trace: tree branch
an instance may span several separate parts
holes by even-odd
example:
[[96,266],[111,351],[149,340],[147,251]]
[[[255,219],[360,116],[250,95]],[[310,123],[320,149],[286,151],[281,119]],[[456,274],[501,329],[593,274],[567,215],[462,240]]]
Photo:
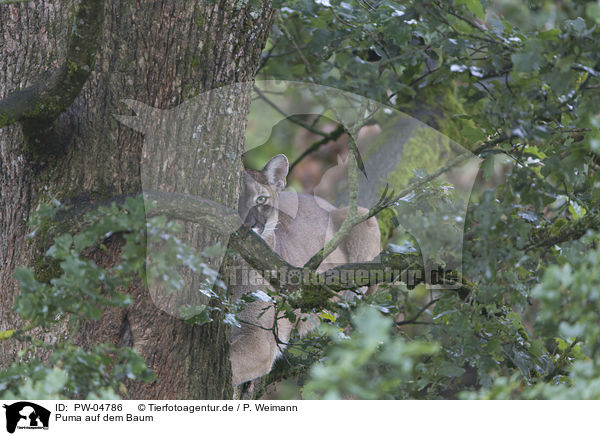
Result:
[[431,300],[424,306],[411,318],[410,319],[396,322],[397,327],[398,326],[412,324],[416,324],[420,323],[418,320],[421,315],[431,306],[436,303],[440,300],[440,298],[436,298]]
[[[148,217],[163,215],[173,218],[206,225],[213,230],[231,232],[230,244],[248,263],[252,268],[262,273],[275,272],[275,274],[265,274],[270,284],[284,293],[302,289],[319,287],[323,285],[334,291],[341,291],[381,283],[388,283],[407,278],[412,286],[426,281],[425,270],[417,256],[381,251],[378,262],[363,262],[340,265],[318,274],[312,269],[293,266],[280,257],[267,243],[248,227],[241,225],[241,220],[235,211],[217,203],[193,195],[152,191],[145,191],[144,196],[147,201],[151,201],[154,205],[147,212]],[[444,276],[445,282],[452,286],[471,291],[468,285],[456,283]]]
[[147,217],[152,217],[162,215],[185,221],[203,224],[213,231],[234,233],[242,224],[241,220],[236,211],[216,202],[192,195],[188,194],[156,191],[144,191],[143,196],[145,201],[151,203],[151,207],[146,212]]
[[474,153],[466,152],[458,156],[447,164],[431,174],[413,183],[397,194],[392,191],[388,193],[388,185],[384,190],[379,200],[366,214],[349,217],[344,221],[346,234],[342,234],[340,229],[329,243],[317,253],[305,264],[305,268],[310,268],[314,269],[320,265],[326,256],[330,254],[352,228],[361,223],[374,216],[386,208],[396,205],[401,199],[448,171],[467,160],[469,158],[483,153],[492,149],[498,144],[508,139],[507,135],[502,135],[497,138],[487,141],[477,148]]
[[584,236],[588,230],[600,230],[600,216],[593,214],[588,214],[579,219],[569,222],[558,229],[551,225],[545,228],[535,230],[530,237],[531,242],[525,247],[525,251],[529,251],[536,248],[546,248],[564,242],[578,239]]
[[346,130],[342,124],[339,124],[332,132],[328,134],[320,140],[313,143],[291,164],[289,169],[289,173],[291,173],[297,164],[310,154],[318,150],[322,146],[330,142],[336,140],[346,132]]
[[[248,227],[241,225],[241,220],[236,211],[215,202],[192,195],[179,193],[169,193],[154,191],[144,191],[144,200],[153,204],[146,211],[146,217],[164,215],[170,218],[205,225],[210,229],[215,231],[229,233],[231,247],[237,251],[251,267],[260,273],[277,290],[283,294],[291,295],[296,292],[300,303],[306,307],[316,304],[325,304],[329,299],[333,291],[349,290],[380,283],[391,283],[402,279],[410,288],[426,281],[425,270],[418,256],[401,254],[384,251],[379,254],[377,262],[367,262],[339,265],[321,273],[306,268],[296,267],[287,262],[271,249],[267,243]],[[121,205],[127,198],[139,195],[139,193],[121,196],[94,204],[84,204],[57,215],[57,219],[63,224],[75,225],[82,222],[84,214],[102,205],[108,205],[114,202]],[[442,277],[443,283],[471,293],[472,289],[469,285],[456,282],[452,271],[448,271],[446,277]],[[306,305],[305,299],[313,302]]]
[[272,101],[266,97],[262,91],[258,87],[254,86],[254,90],[261,99],[287,119],[292,122],[315,134],[319,135],[325,138],[330,135],[315,128],[310,125],[303,122],[297,119],[297,117],[289,115]]
[[[349,150],[348,165],[348,190],[349,200],[348,213],[345,218],[340,227],[333,236],[318,253],[317,253],[303,266],[306,268],[316,270],[326,257],[333,252],[348,235],[354,226],[363,221],[358,213],[358,170],[360,169],[366,177],[366,171],[355,140],[360,130],[373,116],[377,111],[370,108],[369,100],[362,98],[358,119],[349,129],[349,141],[348,146]],[[334,107],[331,107],[338,120],[343,119]]]
[[[393,206],[404,197],[411,193],[413,190],[417,189],[433,180],[473,155],[470,153],[464,153],[453,160],[447,165],[439,169],[433,173],[421,179],[417,182],[413,183],[396,195],[392,192],[388,193],[387,185],[379,201],[366,214],[360,215],[356,215],[344,222],[349,230],[387,208]],[[328,244],[311,258],[305,265],[306,268],[315,268],[322,263],[325,257],[329,254],[327,248],[332,251],[330,247],[338,245]],[[341,235],[342,240],[346,235]],[[338,234],[336,232],[335,238]]]
[[76,14],[71,24],[67,45],[65,59],[62,65],[54,72],[46,73],[44,78],[30,86],[15,92],[0,101],[0,128],[21,121],[27,131],[43,130],[53,123],[71,104],[80,92],[88,78],[93,68],[100,34],[104,18],[104,0],[81,0]]

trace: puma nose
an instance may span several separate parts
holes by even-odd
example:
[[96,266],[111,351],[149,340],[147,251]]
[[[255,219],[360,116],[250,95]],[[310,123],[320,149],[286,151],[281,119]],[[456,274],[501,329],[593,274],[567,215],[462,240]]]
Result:
[[260,235],[264,229],[264,222],[259,219],[258,212],[256,206],[249,211],[249,212],[245,219],[244,224],[251,228]]
[[251,215],[253,214],[248,214],[244,222],[245,225],[252,228],[256,226],[257,222],[257,221],[254,216]]

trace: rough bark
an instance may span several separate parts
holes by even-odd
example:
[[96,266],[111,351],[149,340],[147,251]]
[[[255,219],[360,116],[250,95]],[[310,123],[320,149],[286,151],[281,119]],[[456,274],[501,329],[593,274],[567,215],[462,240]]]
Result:
[[[252,80],[272,21],[273,10],[270,0],[256,6],[236,7],[228,0],[196,2],[181,1],[127,2],[106,0],[105,18],[94,69],[80,94],[56,123],[59,141],[48,152],[34,153],[24,146],[24,126],[13,124],[0,130],[0,330],[13,328],[21,323],[11,310],[17,288],[11,274],[16,266],[34,264],[40,257],[41,245],[26,242],[27,220],[37,205],[53,197],[63,200],[79,197],[100,198],[141,190],[140,168],[145,136],[117,121],[112,115],[133,113],[122,100],[133,99],[159,109],[172,108],[205,91],[233,83]],[[140,284],[129,290],[134,298],[134,304],[126,310],[108,311],[102,320],[85,325],[78,333],[78,341],[84,346],[98,342],[132,343],[159,377],[151,384],[129,384],[129,398],[172,399],[176,398],[215,399],[231,397],[227,331],[221,322],[214,322],[204,326],[191,326],[157,308],[144,287]],[[42,1],[0,6],[0,98],[36,82],[43,72],[55,69],[64,60],[69,18],[76,1]],[[249,99],[237,96],[241,109],[229,124],[210,137],[222,146],[198,151],[194,159],[205,159],[212,176],[193,179],[183,173],[195,170],[191,167],[165,175],[161,167],[155,171],[157,186],[196,195],[217,195],[221,203],[232,208],[236,207],[245,121],[240,115],[247,110]],[[0,365],[6,365],[15,360],[18,349],[5,343],[1,345]],[[215,240],[215,236],[199,228],[191,229],[192,239],[204,243]],[[146,142],[146,152],[166,153],[165,158],[177,153],[177,149],[155,148]],[[110,264],[118,258],[118,244],[113,244],[110,256],[102,261]],[[208,110],[204,115],[208,121],[217,115]]]

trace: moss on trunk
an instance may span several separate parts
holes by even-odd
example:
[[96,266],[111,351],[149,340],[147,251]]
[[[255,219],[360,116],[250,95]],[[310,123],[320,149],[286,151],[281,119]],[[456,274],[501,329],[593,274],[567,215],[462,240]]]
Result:
[[[40,156],[26,153],[21,126],[14,125],[0,129],[0,331],[14,328],[21,323],[12,312],[13,299],[18,291],[12,273],[17,265],[43,265],[40,244],[26,243],[28,216],[39,204],[51,198],[68,198],[81,193],[103,193],[107,196],[141,191],[140,166],[144,136],[118,122],[112,115],[131,113],[121,100],[133,99],[161,109],[173,108],[190,97],[222,85],[253,79],[272,20],[272,4],[267,0],[253,10],[230,8],[226,0],[198,3],[180,0],[152,3],[121,2],[109,0],[105,4],[105,21],[93,71],[78,97],[58,119],[56,125],[62,152],[41,163]],[[135,302],[129,309],[109,310],[101,320],[83,325],[77,333],[76,340],[84,346],[103,341],[118,343],[123,322],[129,323],[135,347],[159,377],[151,384],[131,383],[128,387],[129,398],[168,399],[226,399],[232,396],[228,350],[228,332],[223,324],[214,322],[204,326],[191,326],[163,312],[154,305],[145,287],[140,282],[129,290]],[[42,2],[32,7],[27,3],[11,5],[0,10],[0,99],[25,83],[34,83],[40,71],[50,70],[65,58],[68,13],[75,1]],[[223,146],[202,155],[218,176],[193,181],[170,173],[169,178],[183,191],[194,193],[216,192],[225,206],[236,208],[245,126],[245,119],[234,119],[212,138]],[[0,345],[0,364],[6,366],[16,359],[18,347],[4,340]],[[104,262],[109,264],[119,258],[119,244],[113,243]],[[193,236],[203,242],[213,237],[202,229],[194,229]],[[65,325],[54,334],[70,333]],[[160,153],[165,150],[154,150],[146,144],[146,151]],[[159,181],[164,176],[158,168],[156,175]]]

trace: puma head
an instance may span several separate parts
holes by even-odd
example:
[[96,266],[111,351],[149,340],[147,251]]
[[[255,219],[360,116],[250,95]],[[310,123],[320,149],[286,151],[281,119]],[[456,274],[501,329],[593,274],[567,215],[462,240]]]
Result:
[[279,192],[285,188],[289,165],[287,156],[280,154],[273,157],[260,171],[248,169],[244,171],[242,189],[238,205],[238,212],[244,224],[250,227],[264,239],[274,233],[278,220],[278,206]]

